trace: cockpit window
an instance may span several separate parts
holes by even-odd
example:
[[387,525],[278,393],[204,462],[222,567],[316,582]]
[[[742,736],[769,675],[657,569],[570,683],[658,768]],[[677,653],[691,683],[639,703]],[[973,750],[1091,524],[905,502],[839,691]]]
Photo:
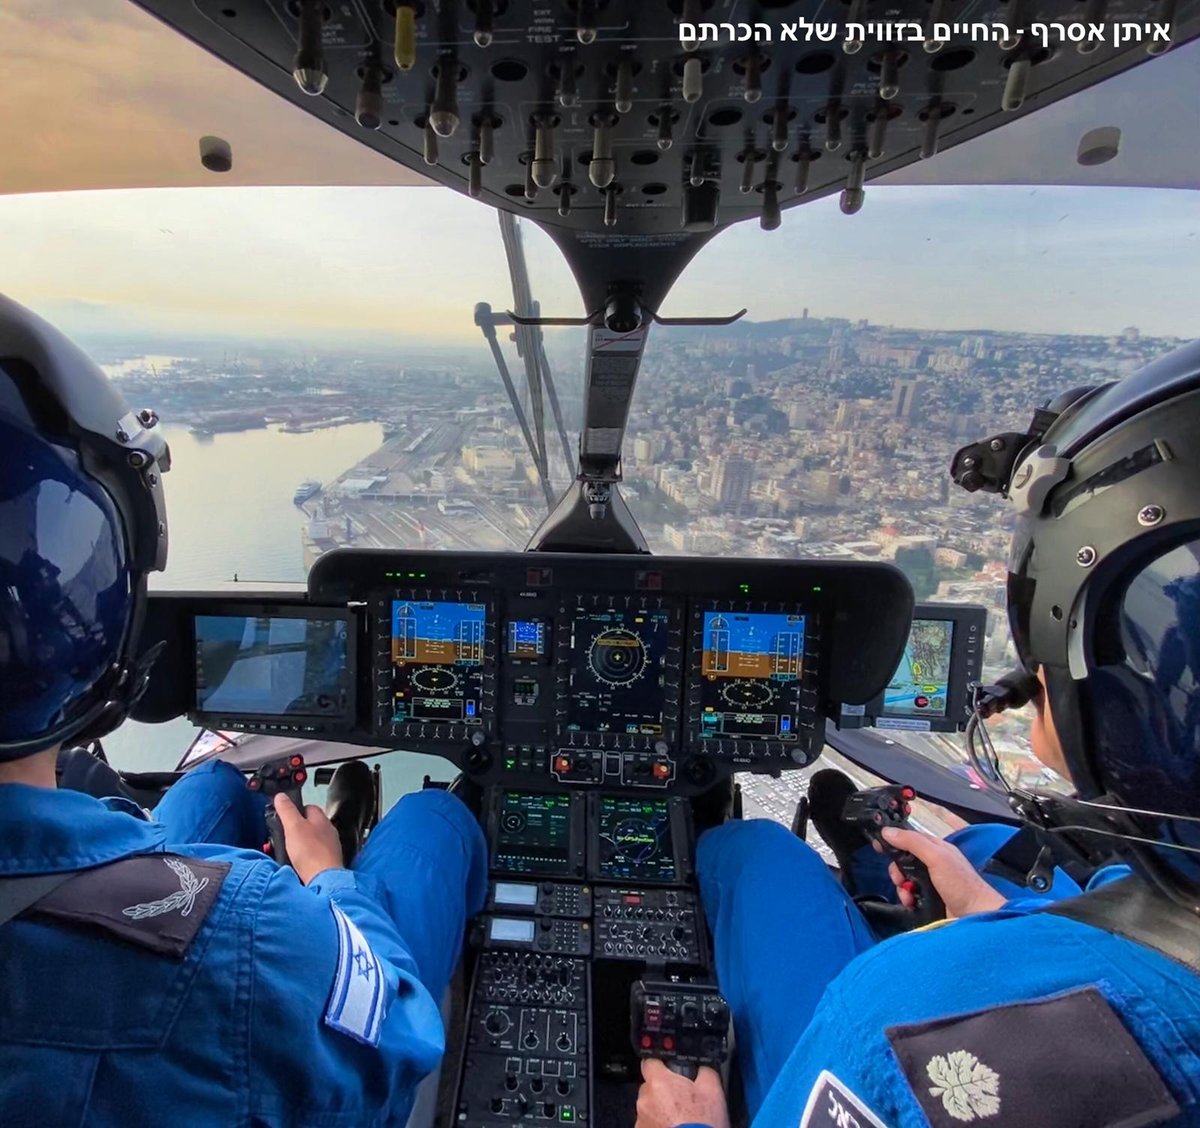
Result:
[[[133,405],[158,409],[175,457],[166,486],[172,545],[165,586],[210,587],[225,582],[301,581],[315,556],[337,545],[521,550],[573,475],[581,418],[585,329],[548,328],[544,345],[559,409],[537,415],[506,313],[516,300],[496,212],[439,188],[229,187],[0,196],[1,288],[75,335],[118,381]],[[1014,187],[873,187],[860,215],[844,217],[831,199],[789,212],[777,233],[744,224],[718,235],[684,273],[660,314],[674,316],[748,315],[729,327],[656,327],[651,333],[624,443],[623,492],[654,553],[891,560],[907,573],[920,600],[981,603],[989,609],[985,672],[1000,673],[1015,661],[1003,609],[1009,528],[991,500],[953,490],[946,471],[954,449],[981,435],[1026,424],[1031,406],[1066,388],[1123,375],[1196,333],[1191,290],[1200,251],[1200,206],[1194,193],[1158,189]],[[564,259],[547,236],[526,223],[519,227],[532,298],[548,316],[586,313]],[[182,720],[153,733],[146,768],[176,758],[191,731]],[[1020,757],[1025,721],[1009,719],[999,730]],[[494,333],[512,384],[507,389],[487,340]],[[520,420],[546,457],[544,486]]]

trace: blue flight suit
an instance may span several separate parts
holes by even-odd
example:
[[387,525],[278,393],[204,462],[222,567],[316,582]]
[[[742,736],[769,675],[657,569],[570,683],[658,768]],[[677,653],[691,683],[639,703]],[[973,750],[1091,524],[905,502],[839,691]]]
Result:
[[[1032,911],[1081,890],[1059,870],[1047,898],[986,874],[986,879],[1011,899],[999,910],[877,942],[859,911],[817,853],[778,824],[759,820],[728,823],[701,836],[697,853],[698,882],[714,941],[717,979],[733,1010],[741,1071],[754,1128],[793,1128],[805,1122],[826,1070],[852,1095],[832,1109],[848,1119],[813,1117],[812,1123],[883,1124],[893,1128],[928,1128],[930,1122],[886,1032],[890,1028],[914,1029],[937,1020],[1034,1000],[1052,1000],[1094,984],[1149,1060],[1147,1068],[1180,1108],[1169,1124],[1200,1125],[1200,977],[1157,952],[1076,921]],[[979,825],[949,836],[979,869],[1014,831],[1005,827]],[[956,1108],[953,1122],[995,1123],[986,1104]],[[1089,889],[1129,874],[1127,866],[1112,866],[1096,875]],[[1056,1047],[1031,1044],[1027,1050],[1053,1069]],[[1023,1042],[1020,1021],[1007,1026],[1009,1046]],[[1040,1122],[1051,1128],[1057,1121],[1048,1113]],[[1000,1080],[1001,1104],[1009,1081]],[[1096,1060],[1097,1077],[1108,1066]]]
[[[187,859],[230,864],[215,900],[182,959],[159,955],[95,931],[27,914],[0,926],[0,1119],[7,1128],[26,1125],[323,1126],[404,1125],[416,1085],[443,1057],[445,1038],[438,1005],[457,961],[467,918],[482,907],[486,890],[486,849],[480,827],[457,797],[436,789],[406,796],[383,818],[351,868],[327,871],[305,888],[293,871],[248,848],[266,841],[262,798],[249,792],[240,771],[212,762],[189,773],[168,792],[148,822],[130,802],[13,784],[0,786],[0,875],[33,875],[100,865],[133,855],[173,852]],[[371,1010],[373,1026],[346,1017],[334,987],[354,973],[355,959],[381,990],[383,1013]],[[355,928],[360,935],[347,952],[343,943]]]

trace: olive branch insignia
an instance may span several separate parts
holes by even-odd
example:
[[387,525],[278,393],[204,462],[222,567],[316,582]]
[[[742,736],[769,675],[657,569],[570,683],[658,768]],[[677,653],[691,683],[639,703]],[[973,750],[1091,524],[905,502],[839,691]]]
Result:
[[196,898],[209,882],[207,877],[201,879],[196,876],[192,869],[181,860],[168,857],[163,859],[167,865],[179,878],[181,888],[167,897],[154,901],[140,903],[124,908],[123,914],[137,920],[156,917],[178,909],[184,918],[190,914]]

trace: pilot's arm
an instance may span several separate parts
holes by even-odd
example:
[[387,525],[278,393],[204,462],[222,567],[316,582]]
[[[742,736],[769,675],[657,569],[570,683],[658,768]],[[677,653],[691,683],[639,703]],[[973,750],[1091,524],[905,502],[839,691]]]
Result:
[[[289,852],[296,869],[256,866],[255,875],[264,884],[260,897],[250,897],[255,919],[248,923],[247,980],[252,997],[247,1042],[249,1116],[270,1124],[313,1123],[406,1123],[417,1083],[439,1063],[444,1050],[444,1029],[437,1003],[423,983],[408,946],[377,895],[372,877],[342,869],[336,834],[324,819],[311,828],[294,808],[284,816]],[[322,852],[336,864],[337,869],[321,863]],[[289,823],[300,819],[300,833]],[[297,878],[313,883],[304,889]]]

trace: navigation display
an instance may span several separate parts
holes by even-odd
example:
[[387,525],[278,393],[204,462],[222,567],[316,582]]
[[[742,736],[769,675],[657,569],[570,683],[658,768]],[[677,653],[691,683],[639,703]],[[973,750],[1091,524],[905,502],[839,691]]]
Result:
[[665,696],[664,670],[673,614],[669,610],[611,609],[593,611],[578,609],[572,622],[570,644],[571,661],[566,729],[572,731],[658,735],[663,733]]
[[300,716],[337,718],[350,714],[354,674],[348,666],[348,620],[344,618],[270,617],[238,615],[198,615],[194,617],[195,645],[195,703],[198,712],[248,716]]
[[554,795],[506,791],[500,797],[494,828],[492,869],[499,872],[517,874],[564,874],[571,871],[571,797],[567,795]]
[[480,725],[486,617],[484,604],[410,600],[392,601],[391,658],[394,669],[392,715],[393,722],[445,722]]
[[924,716],[947,717],[949,705],[949,688],[954,630],[954,621],[941,619],[915,619],[900,664],[885,690],[882,713],[891,716]]
[[700,737],[747,740],[796,741],[800,738],[800,696],[804,664],[805,616],[801,614],[718,611],[702,612]]
[[677,880],[670,807],[666,800],[601,797],[599,803],[598,841],[599,857],[596,870],[598,877],[607,879],[670,882]]

